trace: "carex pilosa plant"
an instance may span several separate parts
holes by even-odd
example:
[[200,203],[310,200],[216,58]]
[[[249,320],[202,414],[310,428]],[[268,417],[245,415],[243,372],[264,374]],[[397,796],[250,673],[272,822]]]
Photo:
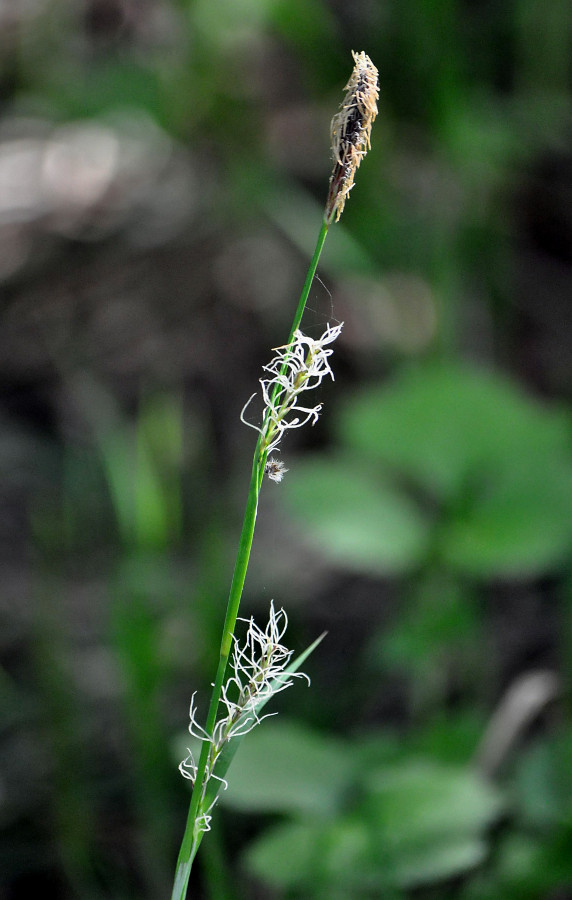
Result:
[[[191,699],[189,732],[202,744],[198,759],[189,751],[179,770],[193,784],[190,808],[177,863],[172,900],[184,900],[193,862],[204,835],[209,830],[212,812],[220,793],[225,788],[227,770],[242,738],[263,720],[262,709],[274,694],[291,686],[295,678],[306,677],[298,670],[321,638],[292,661],[292,652],[282,643],[287,625],[287,614],[271,604],[268,624],[262,629],[251,619],[240,619],[238,614],[249,561],[257,515],[259,497],[265,475],[279,483],[287,471],[282,461],[271,454],[277,452],[285,431],[316,422],[321,412],[321,403],[313,404],[305,399],[306,394],[318,387],[326,376],[334,378],[330,363],[333,343],[340,334],[343,324],[329,325],[319,339],[304,335],[300,327],[310,290],[329,228],[339,220],[354,182],[356,172],[370,146],[371,128],[377,114],[378,71],[365,52],[353,52],[354,66],[343,101],[331,124],[333,168],[321,227],[286,344],[274,350],[275,355],[264,369],[264,377],[260,379],[263,407],[260,424],[249,422],[245,417],[256,394],[252,395],[242,411],[241,420],[258,432],[243,523],[222,632],[219,659],[205,722],[199,724],[195,692]],[[247,621],[247,637],[241,643],[234,633],[238,621]]]

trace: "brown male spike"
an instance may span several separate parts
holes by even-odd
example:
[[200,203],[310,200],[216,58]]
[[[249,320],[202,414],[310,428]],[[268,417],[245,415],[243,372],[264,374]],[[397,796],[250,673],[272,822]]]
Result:
[[365,52],[357,53],[353,51],[354,69],[345,89],[347,93],[337,114],[333,117],[331,125],[331,135],[334,164],[324,216],[327,225],[339,220],[349,193],[353,185],[356,171],[370,146],[371,128],[378,112],[377,101],[379,97],[378,82],[378,71]]

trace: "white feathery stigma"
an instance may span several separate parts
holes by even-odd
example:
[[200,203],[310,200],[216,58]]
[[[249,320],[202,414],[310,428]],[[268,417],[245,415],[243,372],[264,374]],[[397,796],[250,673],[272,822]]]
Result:
[[[265,407],[263,422],[260,427],[247,421],[244,415],[255,394],[250,397],[241,413],[242,422],[262,434],[260,453],[268,454],[277,448],[285,430],[301,427],[310,421],[313,426],[317,421],[322,407],[321,403],[312,407],[303,405],[299,402],[301,393],[317,388],[326,376],[334,377],[329,361],[333,349],[329,346],[339,335],[343,327],[341,323],[333,327],[329,326],[319,339],[313,339],[296,329],[291,343],[275,349],[276,355],[264,369],[271,377],[260,379]],[[280,463],[279,469],[283,476],[284,470]],[[267,472],[272,478],[272,471]]]
[[[294,678],[303,677],[309,682],[308,676],[300,672],[289,673],[285,672],[293,652],[285,647],[281,642],[287,627],[287,615],[283,609],[276,611],[271,601],[269,620],[264,630],[257,626],[253,618],[237,620],[249,623],[243,645],[233,636],[234,643],[232,657],[229,664],[233,672],[222,688],[220,701],[222,714],[216,723],[211,736],[197,721],[196,692],[191,696],[189,733],[195,738],[210,745],[202,788],[201,806],[202,812],[196,824],[197,831],[209,831],[211,814],[216,798],[207,810],[202,809],[207,785],[211,778],[218,780],[225,789],[227,782],[215,774],[215,766],[226,743],[234,737],[245,735],[263,720],[276,713],[260,714],[260,709],[271,697],[292,685]],[[197,765],[191,751],[188,747],[188,755],[179,766],[180,773],[194,784],[197,773]]]

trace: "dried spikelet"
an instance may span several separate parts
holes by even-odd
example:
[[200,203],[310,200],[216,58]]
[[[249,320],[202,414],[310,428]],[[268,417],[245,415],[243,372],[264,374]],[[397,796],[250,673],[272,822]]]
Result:
[[378,85],[378,71],[365,52],[358,53],[351,51],[355,65],[349,81],[345,88],[347,92],[339,111],[331,121],[331,135],[334,164],[324,216],[325,221],[328,225],[340,218],[348,195],[353,185],[356,171],[370,146],[371,126],[377,115]]
[[265,466],[265,474],[267,474],[270,479],[277,483],[281,482],[288,471],[283,462],[274,458],[267,459]]

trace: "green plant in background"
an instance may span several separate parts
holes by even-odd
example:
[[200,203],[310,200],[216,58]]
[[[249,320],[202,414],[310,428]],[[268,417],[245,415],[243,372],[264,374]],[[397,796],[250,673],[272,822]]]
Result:
[[403,897],[404,891],[459,876],[484,861],[488,850],[487,831],[499,817],[506,803],[500,791],[469,764],[424,759],[384,733],[350,741],[326,737],[293,722],[280,721],[255,734],[239,756],[224,803],[243,812],[282,813],[284,820],[272,825],[249,846],[244,855],[244,866],[256,877],[293,897]]
[[[479,666],[474,647],[484,643],[475,609],[475,591],[486,580],[544,576],[563,564],[572,542],[572,471],[569,414],[526,397],[508,380],[467,365],[431,362],[412,368],[384,386],[361,390],[345,404],[337,421],[340,449],[328,458],[300,460],[282,497],[286,510],[320,553],[355,573],[396,574],[410,577],[407,599],[393,625],[369,641],[367,666],[376,673],[402,673],[411,694],[412,721],[405,737],[387,731],[341,741],[282,720],[254,736],[238,758],[224,803],[243,812],[283,815],[252,842],[242,857],[245,869],[263,881],[295,898],[359,898],[380,896],[401,900],[413,889],[431,891],[453,879],[460,879],[454,896],[468,900],[541,896],[572,876],[570,861],[572,793],[569,780],[570,734],[537,738],[524,753],[519,746],[526,723],[512,724],[530,703],[535,716],[558,694],[558,679],[550,672],[516,682],[497,714],[496,762],[491,763],[484,745],[494,746],[481,702],[488,672],[474,680]],[[463,681],[464,707],[446,715],[447,681],[453,677]],[[539,683],[546,682],[549,688],[535,700]],[[497,835],[490,828],[503,820],[504,826]]]
[[[44,561],[38,577],[36,677],[29,695],[10,659],[21,660],[26,588],[7,616],[8,678],[14,678],[14,753],[6,756],[7,842],[1,866],[11,894],[20,871],[64,878],[79,897],[168,895],[184,800],[168,739],[183,719],[189,662],[195,683],[205,683],[218,650],[231,515],[232,465],[221,479],[217,451],[233,427],[215,416],[222,391],[200,392],[221,434],[201,423],[191,395],[226,335],[220,326],[254,297],[243,251],[233,298],[213,278],[237,232],[258,248],[257,278],[269,291],[252,317],[260,328],[273,328],[281,314],[275,286],[292,297],[291,285],[266,276],[257,220],[277,251],[308,250],[320,212],[311,189],[320,174],[319,154],[312,152],[324,89],[343,76],[341,42],[369,40],[384,68],[384,141],[339,229],[331,229],[320,263],[337,301],[350,296],[344,352],[349,376],[373,382],[347,398],[325,454],[297,461],[276,498],[283,528],[289,512],[309,563],[288,586],[299,604],[294,622],[319,634],[332,614],[349,626],[343,652],[328,640],[310,692],[296,692],[296,714],[345,737],[343,742],[283,722],[267,723],[243,742],[222,798],[236,826],[223,860],[231,865],[254,813],[258,835],[241,857],[247,871],[292,898],[404,896],[466,900],[547,900],[571,885],[570,725],[561,699],[497,775],[506,804],[475,773],[474,758],[496,696],[526,666],[570,670],[570,421],[563,411],[531,400],[490,366],[492,360],[546,397],[571,397],[565,306],[552,292],[554,271],[565,284],[570,264],[538,244],[538,212],[521,202],[544,155],[559,150],[539,200],[551,238],[566,245],[569,8],[565,1],[519,0],[511,5],[402,2],[335,6],[327,0],[156,1],[121,17],[92,15],[106,5],[94,0],[79,6],[41,3],[5,32],[7,49],[16,35],[18,54],[4,53],[3,172],[13,115],[46,117],[42,129],[108,125],[131,109],[163,127],[206,177],[200,191],[157,189],[151,233],[161,233],[162,212],[173,205],[199,211],[180,243],[166,240],[164,256],[114,245],[113,262],[126,275],[118,292],[95,212],[89,245],[57,246],[72,263],[74,308],[118,312],[131,292],[138,315],[160,306],[152,341],[168,340],[170,364],[152,372],[144,361],[144,382],[158,378],[166,403],[136,402],[136,334],[112,333],[126,378],[111,375],[101,334],[79,316],[67,342],[65,319],[52,318],[64,293],[38,255],[9,286],[2,327],[26,379],[39,371],[13,338],[15,319],[26,329],[26,306],[34,310],[34,358],[39,334],[55,337],[65,384],[86,366],[121,411],[117,427],[96,429],[107,485],[83,431],[67,430],[66,403],[56,405],[66,421],[55,437],[64,457],[63,516],[36,493],[34,546]],[[214,833],[201,850],[204,894],[229,899],[232,890],[217,893],[210,854],[224,856]],[[289,541],[276,543],[271,514],[259,539],[273,547],[271,565],[291,563]],[[450,815],[432,819],[423,812],[433,774],[440,786]],[[293,135],[304,131],[303,111],[312,119],[303,161],[280,151]],[[197,354],[194,339],[203,313],[217,333]],[[146,297],[136,274],[150,255],[157,279]],[[170,313],[178,309],[184,367],[169,333]],[[206,264],[189,278],[170,277],[194,264],[197,247]],[[43,408],[54,400],[44,368],[39,369]],[[96,261],[100,293],[86,292],[90,261]],[[58,472],[34,454],[34,472],[49,472],[56,493]],[[53,776],[21,750],[38,746]],[[447,778],[467,803],[462,823]],[[364,739],[355,729],[379,724],[385,731]],[[121,196],[126,175],[113,181],[107,198]],[[412,806],[420,825],[403,839]],[[175,401],[170,404],[168,371],[175,374]],[[29,842],[24,822],[42,823]],[[448,354],[439,364],[423,358],[426,352]],[[232,344],[244,350],[249,327]],[[257,603],[256,571],[248,591]],[[119,678],[104,663],[115,657]],[[13,255],[8,239],[0,264]],[[4,370],[10,394],[10,352]],[[468,353],[481,367],[461,364]]]
[[[316,641],[291,664],[291,652],[281,644],[287,621],[284,611],[276,612],[272,603],[268,626],[262,631],[251,618],[244,646],[239,644],[235,635],[236,623],[251,551],[260,493],[264,474],[279,483],[286,471],[282,462],[270,456],[277,448],[285,431],[317,420],[322,404],[310,407],[301,404],[301,395],[319,386],[326,375],[333,376],[328,360],[332,352],[329,346],[338,336],[342,326],[328,327],[319,339],[313,339],[300,332],[300,324],[328,230],[333,221],[338,221],[354,181],[356,171],[370,146],[371,126],[377,114],[378,85],[376,68],[366,54],[353,52],[354,67],[340,111],[333,117],[331,131],[334,166],[321,229],[293,321],[288,340],[265,369],[269,376],[260,380],[265,407],[261,426],[253,426],[259,433],[254,455],[247,503],[223,629],[218,666],[204,728],[197,723],[194,696],[191,703],[189,732],[203,743],[197,763],[191,752],[181,765],[181,773],[193,782],[193,789],[187,824],[179,854],[172,896],[174,900],[184,900],[193,861],[205,832],[210,829],[211,811],[217,800],[229,766],[242,737],[260,723],[260,711],[274,694],[291,685],[297,669],[317,645]],[[226,681],[229,663],[234,673]],[[241,418],[246,423],[244,407]]]
[[[505,378],[466,364],[430,361],[404,371],[388,384],[359,391],[345,406],[336,424],[341,450],[324,461],[304,460],[290,479],[287,504],[315,544],[351,568],[378,574],[410,572],[429,562],[455,574],[478,578],[507,578],[518,574],[532,577],[544,574],[564,559],[572,541],[572,466],[569,452],[570,424],[567,412],[546,407],[526,397]],[[359,495],[359,518],[355,515],[351,528],[335,530],[337,523],[354,514],[347,498]],[[345,482],[343,492],[331,492],[331,485],[346,468],[353,474]]]
[[[385,385],[361,390],[344,405],[336,424],[340,449],[326,458],[300,460],[282,497],[285,509],[318,552],[350,571],[409,577],[406,601],[391,627],[369,641],[367,667],[376,674],[399,673],[407,680],[412,718],[408,735],[397,740],[387,732],[344,744],[282,722],[254,738],[238,761],[225,803],[244,811],[283,813],[287,820],[273,825],[250,845],[243,859],[248,870],[271,885],[303,898],[384,896],[401,899],[412,888],[428,888],[471,873],[459,898],[536,897],[572,875],[569,863],[571,793],[567,768],[570,756],[570,735],[539,740],[513,763],[514,747],[508,740],[512,715],[504,709],[502,766],[511,757],[510,798],[479,750],[486,724],[482,700],[490,675],[473,654],[484,643],[474,602],[479,583],[518,576],[541,577],[563,565],[572,545],[572,473],[569,414],[526,397],[508,380],[465,364],[433,361],[413,367]],[[494,865],[478,872],[491,851],[490,827],[502,814],[513,826],[498,842]],[[254,797],[247,790],[262,755],[276,761],[282,772],[268,770]],[[464,708],[446,716],[447,690],[454,679],[463,684]],[[312,787],[303,783],[302,758],[312,758],[324,764]],[[539,707],[555,697],[553,686]],[[296,745],[312,747],[298,756]]]

